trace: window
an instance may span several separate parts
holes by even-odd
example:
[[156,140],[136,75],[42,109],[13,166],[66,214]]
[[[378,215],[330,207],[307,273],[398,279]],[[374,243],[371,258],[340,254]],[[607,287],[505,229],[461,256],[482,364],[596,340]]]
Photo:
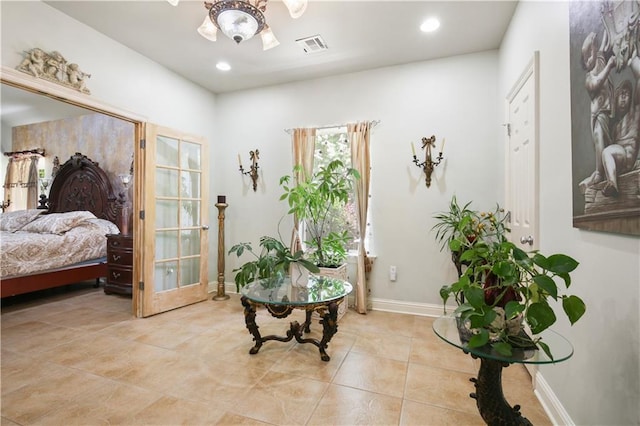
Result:
[[[318,130],[315,143],[314,164],[314,172],[323,166],[327,165],[332,161],[337,159],[343,162],[347,167],[351,167],[351,156],[346,127],[335,127],[331,128]],[[357,251],[360,238],[358,227],[357,210],[353,194],[346,205],[342,208],[334,209],[330,216],[332,218],[329,229],[325,233],[347,231],[348,239],[347,249],[352,252]],[[371,222],[369,217],[367,217],[367,237],[365,241],[365,249],[368,254],[372,245],[373,235],[370,224]],[[305,227],[302,223],[301,230],[301,236],[303,241],[305,241]]]

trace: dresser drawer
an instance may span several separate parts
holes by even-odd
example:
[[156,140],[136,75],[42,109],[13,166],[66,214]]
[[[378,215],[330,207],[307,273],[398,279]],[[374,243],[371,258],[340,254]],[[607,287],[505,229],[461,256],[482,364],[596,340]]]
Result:
[[124,250],[108,249],[107,255],[108,263],[111,264],[122,265],[129,266],[133,264],[133,252],[130,250]]
[[130,286],[132,281],[132,268],[125,268],[108,265],[107,275],[107,279],[109,283],[117,284],[126,285]]
[[124,236],[116,235],[110,234],[112,235],[108,235],[107,242],[107,249],[133,249],[133,239],[128,236]]

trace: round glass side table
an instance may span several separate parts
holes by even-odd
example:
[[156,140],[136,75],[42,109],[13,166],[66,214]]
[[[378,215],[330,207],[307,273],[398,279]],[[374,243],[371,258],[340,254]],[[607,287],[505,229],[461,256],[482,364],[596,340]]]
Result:
[[436,319],[433,324],[433,329],[437,336],[446,342],[460,349],[474,357],[480,359],[480,367],[477,379],[471,379],[475,384],[476,392],[471,394],[472,398],[476,399],[476,404],[483,419],[488,425],[531,425],[530,421],[521,415],[519,405],[511,407],[505,399],[502,388],[502,369],[514,363],[527,364],[544,364],[557,363],[569,359],[573,354],[573,348],[570,342],[554,331],[546,330],[539,336],[550,348],[553,358],[549,358],[543,351],[531,348],[514,348],[511,356],[505,356],[500,354],[487,345],[477,348],[469,348],[466,343],[461,339],[456,318],[452,315],[446,315]]
[[[352,290],[352,285],[348,282],[340,279],[310,274],[307,282],[302,286],[292,283],[290,277],[277,277],[258,280],[250,283],[241,289],[241,302],[244,308],[246,327],[253,336],[256,344],[250,349],[250,354],[256,354],[265,341],[273,340],[287,342],[294,338],[299,343],[310,343],[318,347],[322,361],[329,361],[330,357],[326,352],[327,345],[338,329],[337,318],[338,306]],[[278,336],[274,335],[262,336],[255,321],[257,305],[264,305],[270,314],[277,318],[286,318],[295,309],[306,310],[305,322],[301,325],[296,321],[290,322],[290,327],[285,336]],[[314,311],[319,314],[323,328],[323,336],[320,341],[310,338],[304,338],[303,333],[310,333],[311,316]]]

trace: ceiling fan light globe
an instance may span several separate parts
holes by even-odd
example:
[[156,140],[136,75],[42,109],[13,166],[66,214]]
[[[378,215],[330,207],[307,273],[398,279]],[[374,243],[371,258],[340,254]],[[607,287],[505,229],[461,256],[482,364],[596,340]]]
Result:
[[225,35],[238,43],[251,38],[255,35],[259,27],[257,20],[250,14],[240,10],[229,9],[221,12],[217,18],[217,25]]

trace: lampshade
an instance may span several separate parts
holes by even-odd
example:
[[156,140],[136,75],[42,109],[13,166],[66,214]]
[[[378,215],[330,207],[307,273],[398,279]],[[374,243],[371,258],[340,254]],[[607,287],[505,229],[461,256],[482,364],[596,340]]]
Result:
[[307,5],[307,0],[283,0],[284,3],[289,11],[291,17],[295,19],[301,16],[305,12]]
[[204,20],[201,26],[197,28],[198,33],[207,39],[211,41],[216,41],[217,37],[217,27],[213,23],[207,15]]
[[132,175],[130,174],[119,174],[118,176],[125,187],[126,188],[130,184],[132,177]]
[[265,27],[261,33],[260,33],[263,45],[263,50],[267,50],[277,46],[280,44],[274,35],[271,29],[267,24]]

